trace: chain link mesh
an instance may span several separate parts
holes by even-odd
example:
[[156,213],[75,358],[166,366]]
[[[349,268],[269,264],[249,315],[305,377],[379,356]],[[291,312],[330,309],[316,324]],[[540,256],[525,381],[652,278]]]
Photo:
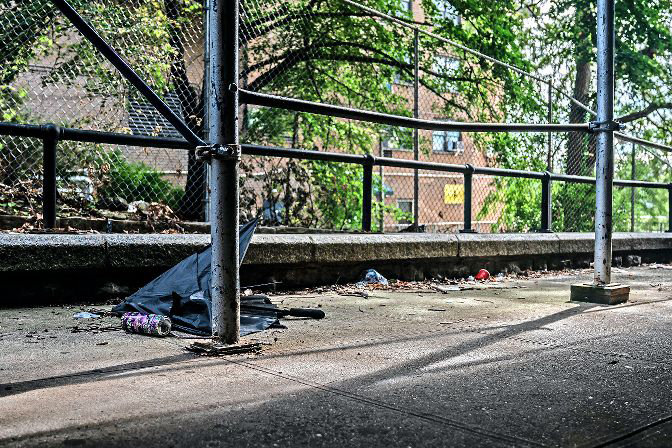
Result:
[[[48,0],[34,0],[27,2],[2,2],[0,16],[3,45],[0,49],[0,104],[2,108],[2,121],[18,123],[53,123],[66,127],[149,136],[180,137],[179,133],[142,98]],[[203,81],[204,75],[203,7],[199,1],[181,0],[122,2],[103,0],[94,2],[72,1],[72,5],[100,33],[183,120],[196,132],[202,134],[204,119]],[[80,198],[83,202],[77,210],[85,216],[95,217],[108,212],[120,212],[121,204],[141,201],[169,207],[174,215],[187,220],[198,220],[204,217],[205,167],[184,151],[163,149],[76,144],[60,141],[58,178],[61,207],[59,214],[68,214],[67,198],[74,190],[91,190]],[[10,191],[28,181],[37,192],[41,189],[41,145],[30,139],[0,136],[0,173],[4,174],[0,181]],[[103,168],[116,175],[110,187],[97,188]]]
[[[346,0],[327,2],[241,0],[240,61],[242,86],[247,90],[432,120],[544,123],[586,122],[593,119],[589,113],[549,87],[540,77],[526,75],[522,70],[495,61],[431,33],[413,31],[407,24],[435,22],[446,30],[461,28],[461,17],[448,2],[402,2],[390,10],[399,20],[389,20]],[[1,3],[0,100],[3,121],[17,123],[54,123],[68,127],[156,136],[179,137],[177,131],[149,106],[47,0]],[[366,154],[474,166],[511,168],[587,176],[595,175],[595,136],[581,133],[525,134],[467,133],[419,130],[416,155],[413,130],[243,105],[242,142],[316,150]],[[129,3],[109,0],[71,2],[197,134],[203,135],[206,122],[204,90],[204,4],[193,0],[141,0]],[[187,151],[60,142],[59,147],[59,198],[65,205],[68,194],[79,200],[72,212],[97,217],[138,201],[169,207],[171,219],[200,220],[206,215],[206,168]],[[361,167],[341,164],[255,157],[244,157],[241,220],[259,216],[264,224],[350,230],[361,228]],[[464,187],[462,174],[374,167],[373,229],[389,231],[414,230],[414,215],[425,232],[456,232],[464,227]],[[540,181],[476,176],[473,181],[473,227],[480,232],[534,230],[540,228]],[[41,186],[41,141],[0,136],[0,182],[3,186],[2,213],[38,215]],[[666,190],[624,188],[615,190],[616,230],[656,231],[668,227]],[[592,231],[595,193],[593,185],[553,182],[553,231]],[[616,178],[670,182],[668,153],[637,146],[634,172],[629,143],[616,145]],[[578,102],[594,108],[590,85],[566,80]],[[418,69],[417,103],[415,99],[416,54]],[[33,195],[21,199],[24,190]]]

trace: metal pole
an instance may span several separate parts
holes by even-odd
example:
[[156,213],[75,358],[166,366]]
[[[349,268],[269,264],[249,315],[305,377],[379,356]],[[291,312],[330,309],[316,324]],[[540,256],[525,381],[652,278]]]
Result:
[[672,183],[671,183],[668,188],[668,232],[672,232]]
[[371,231],[372,219],[372,180],[374,160],[373,156],[367,156],[367,163],[363,164],[363,179],[362,192],[363,196],[362,205],[362,230],[367,232]]
[[[635,231],[635,187],[631,187],[631,222],[630,231],[633,232]],[[633,142],[632,146],[631,159],[631,180],[636,180],[636,146]]]
[[[209,32],[210,24],[210,16],[209,12],[211,8],[211,0],[204,0],[204,4],[205,12],[202,24],[204,33],[203,54],[204,73],[203,92],[203,104],[209,107],[211,93],[209,88],[211,80],[210,75],[210,54],[209,56],[211,41],[210,43],[211,33]],[[211,176],[211,164],[205,164],[206,187],[204,193],[204,219],[209,224],[211,215],[210,210],[210,188],[209,188]],[[202,126],[206,133],[205,138],[206,141],[212,141],[212,138],[208,135],[210,128],[209,122],[210,118],[210,112],[205,110]]]
[[594,285],[605,285],[611,283],[612,241],[612,209],[614,162],[613,146],[614,140],[613,130],[614,80],[614,50],[615,32],[614,28],[615,0],[598,0],[597,6],[597,118],[600,128],[597,137],[596,190]]
[[472,227],[472,194],[473,174],[475,170],[473,166],[467,163],[464,175],[464,228],[460,230],[460,233],[475,233],[475,231]]
[[[419,33],[417,28],[414,31],[414,110],[413,114],[414,118],[419,118]],[[419,220],[419,169],[414,169],[414,202],[413,206],[414,218],[414,226],[417,231],[420,225]],[[419,160],[419,130],[415,127],[413,130],[413,144],[414,160]]]
[[230,344],[239,342],[240,317],[239,278],[239,203],[239,176],[238,169],[240,154],[238,143],[238,50],[239,0],[211,0],[211,7],[209,13],[209,53],[210,57],[209,134],[211,144],[228,147],[228,155],[212,158],[211,181],[211,234],[212,238],[211,287],[212,309],[212,335],[215,340]]
[[[381,164],[379,167],[380,185],[378,198],[380,203],[379,222],[379,230],[381,233],[384,232],[385,194],[384,187],[385,189],[384,176],[384,166]],[[384,153],[382,139],[382,135],[379,139],[379,157],[383,157]]]
[[552,177],[551,173],[547,171],[542,180],[541,216],[541,232],[548,233],[552,232],[551,228],[552,222],[552,186],[551,181]]
[[43,148],[43,220],[45,229],[51,229],[56,227],[56,204],[57,200],[56,169],[56,158],[57,146],[60,136],[60,128],[55,125],[52,124],[44,126]]
[[[549,124],[551,124],[553,120],[553,106],[552,102],[553,98],[553,87],[551,81],[548,81],[548,92],[547,115],[547,119]],[[553,136],[552,132],[549,131],[547,135],[547,170],[552,172],[553,170],[552,150]]]

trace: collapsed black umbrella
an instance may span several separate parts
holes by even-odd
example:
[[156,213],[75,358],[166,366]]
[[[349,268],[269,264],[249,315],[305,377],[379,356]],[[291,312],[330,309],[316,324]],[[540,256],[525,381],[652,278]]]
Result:
[[[121,314],[128,312],[140,312],[144,314],[158,314],[170,317],[174,328],[192,334],[210,336],[212,332],[211,321],[211,299],[210,294],[211,272],[211,245],[199,252],[189,256],[130,296],[122,303],[113,308],[113,312]],[[241,307],[240,336],[263,330],[278,322],[278,314],[270,301],[256,297],[249,299],[243,297]],[[240,255],[239,262],[242,263],[259,220],[256,219],[240,226],[239,251]],[[246,302],[253,308],[246,308]]]

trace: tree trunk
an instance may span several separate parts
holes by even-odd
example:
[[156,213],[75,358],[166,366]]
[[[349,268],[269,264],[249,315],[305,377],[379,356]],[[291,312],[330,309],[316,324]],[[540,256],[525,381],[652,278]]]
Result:
[[[172,22],[170,28],[170,44],[175,51],[170,74],[173,88],[181,104],[184,120],[196,134],[203,135],[204,115],[203,117],[204,104],[203,93],[199,94],[189,81],[184,57],[185,53],[183,38],[184,29],[180,22],[184,0],[164,0],[167,17]],[[177,211],[181,218],[189,220],[203,220],[205,207],[206,172],[204,163],[196,159],[195,151],[189,151],[188,157],[187,178],[184,195]]]
[[[578,132],[570,132],[568,136],[568,141],[566,165],[566,173],[572,175],[587,175],[591,172],[594,165],[594,155],[590,158],[590,138],[586,134]],[[573,92],[573,97],[580,102],[586,104],[590,98],[591,78],[591,65],[589,61],[577,58],[576,67],[576,75]],[[571,102],[569,119],[570,123],[583,123],[593,118],[583,109]]]

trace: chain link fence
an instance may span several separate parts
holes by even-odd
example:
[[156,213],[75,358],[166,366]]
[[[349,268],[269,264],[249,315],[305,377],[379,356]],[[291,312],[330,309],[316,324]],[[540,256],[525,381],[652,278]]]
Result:
[[[241,0],[241,84],[246,90],[431,120],[539,123],[581,123],[594,119],[584,109],[550,88],[545,78],[527,74],[533,67],[512,67],[431,32],[441,27],[460,28],[462,19],[449,2],[399,2],[391,19],[348,0],[325,2]],[[179,137],[179,133],[147,103],[47,0],[21,2],[1,1],[0,94],[2,121],[16,123],[53,123],[67,127],[150,136]],[[354,153],[433,162],[594,176],[595,136],[583,133],[507,134],[412,130],[309,114],[244,105],[241,126],[241,142],[323,151]],[[174,230],[185,230],[179,222],[207,220],[207,167],[191,151],[63,142],[58,146],[59,215],[175,223]],[[207,5],[194,0],[71,1],[74,6],[197,134],[207,138],[204,10]],[[263,225],[349,230],[362,228],[362,166],[306,160],[245,156],[242,161],[241,220],[260,217]],[[465,192],[462,174],[375,166],[373,184],[373,230],[391,232],[420,229],[429,232],[456,232],[464,227]],[[541,183],[537,180],[474,175],[472,226],[478,232],[532,231],[540,228]],[[35,139],[4,136],[0,138],[0,214],[39,217],[42,143]],[[668,228],[667,191],[641,188],[616,188],[614,200],[615,230],[658,231]],[[553,182],[553,231],[592,231],[594,227],[594,185]],[[621,143],[617,147],[616,178],[670,182],[668,153]],[[591,107],[595,100],[591,95],[577,95],[576,100]]]

